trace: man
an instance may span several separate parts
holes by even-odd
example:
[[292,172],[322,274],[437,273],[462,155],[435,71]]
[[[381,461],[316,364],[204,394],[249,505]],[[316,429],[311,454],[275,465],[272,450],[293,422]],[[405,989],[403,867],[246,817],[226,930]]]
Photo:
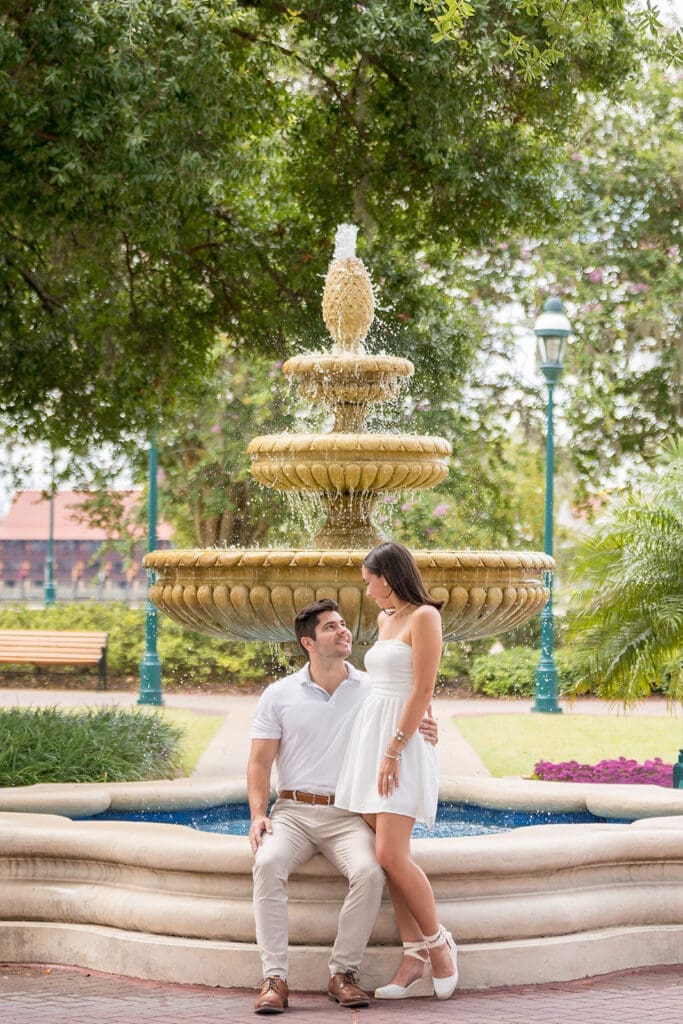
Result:
[[[308,660],[301,670],[269,686],[259,700],[252,729],[252,742],[247,771],[251,823],[249,838],[255,860],[253,872],[256,939],[262,956],[264,982],[253,1009],[260,1014],[283,1012],[288,1005],[288,930],[287,881],[290,874],[320,851],[347,879],[350,887],[340,912],[337,935],[330,958],[329,997],[347,1008],[369,1006],[369,997],[358,985],[359,968],[381,901],[384,877],[374,854],[374,835],[359,815],[334,807],[335,786],[356,713],[369,691],[368,678],[346,661],[351,651],[351,635],[334,600],[325,599],[306,606],[295,618],[295,634]],[[276,762],[280,794],[268,817],[272,765]],[[437,729],[430,719],[420,729],[434,743]]]

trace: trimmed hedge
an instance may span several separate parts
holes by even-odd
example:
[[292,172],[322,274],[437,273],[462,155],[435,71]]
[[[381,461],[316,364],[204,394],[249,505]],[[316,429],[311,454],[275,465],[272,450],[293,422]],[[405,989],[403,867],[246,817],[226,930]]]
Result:
[[[469,676],[473,692],[496,698],[515,697],[533,697],[535,689],[535,678],[540,658],[540,651],[525,647],[511,647],[499,653],[479,656],[472,659]],[[562,648],[555,652],[555,660],[558,672],[560,692],[564,694],[570,693],[576,681],[576,671],[573,666],[570,648]]]
[[[535,692],[535,678],[540,658],[540,650],[527,647],[511,647],[497,654],[483,655],[473,657],[469,671],[469,678],[473,692],[496,698],[517,697],[533,697]],[[567,697],[573,694],[581,676],[581,672],[573,656],[573,648],[569,645],[558,649],[553,653],[558,673],[558,692]],[[664,673],[663,678],[653,689],[656,693],[667,694],[670,678],[677,669],[677,664],[672,664]],[[588,689],[582,686],[582,695],[589,695],[595,692],[595,684]]]
[[[203,635],[184,628],[167,618],[159,616],[158,652],[163,668],[164,683],[179,687],[193,687],[211,682],[247,687],[268,682],[282,674],[288,660],[278,648],[271,644],[224,640]],[[135,609],[123,603],[83,603],[59,604],[43,609],[31,609],[17,604],[0,610],[0,628],[13,629],[100,630],[108,632],[107,670],[110,677],[138,677],[145,644],[145,609]],[[15,677],[20,671],[38,679],[46,673],[32,666],[12,667],[0,664],[0,677],[10,671]],[[70,676],[79,670],[69,669]]]
[[[292,670],[291,658],[277,645],[212,638],[184,628],[164,616],[159,616],[158,648],[163,670],[163,684],[172,688],[225,685],[247,688],[262,686]],[[21,605],[13,605],[0,609],[0,628],[101,630],[109,633],[107,660],[109,677],[130,682],[138,680],[140,662],[144,653],[145,611],[120,603],[81,602],[72,604],[59,604],[43,609],[31,609]],[[438,688],[455,685],[489,697],[533,697],[540,650],[535,646],[513,646],[497,654],[473,654],[472,645],[452,643],[445,646],[437,684]],[[60,671],[30,666],[14,667],[0,665],[0,675],[23,675],[33,680],[83,678],[83,671],[76,668]],[[555,652],[561,694],[570,695],[579,676],[573,664],[571,646],[560,646]],[[667,692],[667,673],[657,689]],[[671,671],[681,671],[677,665],[671,665]],[[95,669],[86,672],[94,678]]]

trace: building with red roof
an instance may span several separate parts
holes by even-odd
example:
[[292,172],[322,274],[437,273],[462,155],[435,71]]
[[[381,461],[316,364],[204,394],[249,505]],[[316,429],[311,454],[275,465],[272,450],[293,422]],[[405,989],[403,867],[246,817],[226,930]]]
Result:
[[[121,524],[114,526],[95,521],[85,506],[92,495],[86,492],[56,491],[53,501],[53,574],[58,598],[95,597],[98,592],[107,597],[139,596],[146,586],[147,578],[141,563],[146,547],[146,527],[136,521],[142,495],[137,491],[120,492],[114,496],[122,511]],[[7,515],[0,520],[0,585],[4,599],[23,599],[44,586],[50,527],[50,500],[42,491],[23,491],[16,494]],[[157,528],[157,548],[171,547],[171,527],[161,521]],[[132,558],[126,556],[125,547],[132,551]]]

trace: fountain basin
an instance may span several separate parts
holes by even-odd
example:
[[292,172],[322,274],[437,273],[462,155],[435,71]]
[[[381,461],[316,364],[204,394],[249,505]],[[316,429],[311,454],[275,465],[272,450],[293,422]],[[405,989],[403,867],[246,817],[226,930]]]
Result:
[[361,361],[357,353],[345,352],[335,352],[331,354],[310,354],[291,357],[282,366],[283,373],[297,380],[301,395],[316,404],[324,403],[334,408],[339,405],[359,405],[364,408],[373,403],[384,402],[398,395],[402,379],[410,377],[414,372],[413,364],[408,359],[382,354],[368,356],[365,352]]
[[408,489],[428,489],[443,481],[448,473],[447,457],[451,452],[451,445],[445,439],[427,436],[397,435],[333,433],[324,435],[294,434],[265,435],[251,439],[247,449],[252,458],[251,473],[262,484],[271,489],[330,493],[357,492],[361,494]]
[[[486,808],[475,805],[440,801],[434,827],[431,831],[425,825],[415,824],[412,838],[461,838],[466,836],[495,834],[517,828],[539,825],[588,823],[604,823],[606,819],[584,812],[530,811]],[[205,808],[184,808],[162,811],[156,810],[124,811],[116,810],[101,813],[85,820],[141,821],[185,825],[198,831],[237,836],[248,836],[251,821],[248,803],[236,801]],[[631,823],[625,820],[619,823]]]
[[[5,962],[58,962],[145,978],[231,987],[255,986],[261,977],[251,910],[251,855],[246,838],[196,832],[181,825],[69,820],[65,815],[94,814],[110,808],[209,806],[221,801],[245,799],[245,784],[221,779],[185,779],[172,782],[77,786],[42,785],[0,791],[0,948]],[[637,817],[632,824],[537,825],[491,836],[414,840],[414,855],[432,880],[441,919],[460,942],[462,985],[468,988],[565,980],[622,969],[683,962],[683,793],[649,786],[609,786],[456,777],[442,782],[442,798],[489,806],[591,811],[607,818]],[[317,856],[290,879],[291,987],[305,990],[326,988],[327,960],[346,883],[322,857]],[[387,980],[400,958],[392,910],[385,898],[363,964],[361,983],[370,988]]]
[[[325,596],[337,600],[354,640],[357,652],[372,641],[376,633],[377,606],[366,598],[360,569],[368,548],[320,550],[248,549],[203,549],[155,551],[145,557],[144,564],[157,572],[149,594],[156,607],[184,626],[209,634],[279,643],[294,642],[293,620],[298,611],[310,602]],[[552,557],[532,552],[434,551],[412,551],[428,591],[444,603],[441,610],[445,641],[490,637],[522,623],[542,609],[549,595],[543,577],[554,565]]]

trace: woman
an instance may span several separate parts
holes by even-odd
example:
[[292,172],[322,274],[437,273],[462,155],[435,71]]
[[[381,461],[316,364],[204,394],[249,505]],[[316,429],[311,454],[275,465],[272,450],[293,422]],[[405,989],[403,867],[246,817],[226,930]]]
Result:
[[404,949],[404,960],[391,983],[375,991],[376,998],[400,998],[435,993],[440,1000],[450,998],[457,984],[456,947],[451,935],[439,924],[433,892],[425,874],[410,856],[410,837],[416,819],[433,827],[438,797],[438,784],[434,749],[424,742],[417,729],[431,701],[441,655],[442,633],[438,602],[433,601],[427,592],[414,559],[406,548],[391,541],[373,549],[363,561],[362,572],[367,594],[379,607],[377,643],[366,654],[366,666],[373,687],[358,713],[336,791],[335,806],[361,813],[376,833],[376,855],[385,872]]

